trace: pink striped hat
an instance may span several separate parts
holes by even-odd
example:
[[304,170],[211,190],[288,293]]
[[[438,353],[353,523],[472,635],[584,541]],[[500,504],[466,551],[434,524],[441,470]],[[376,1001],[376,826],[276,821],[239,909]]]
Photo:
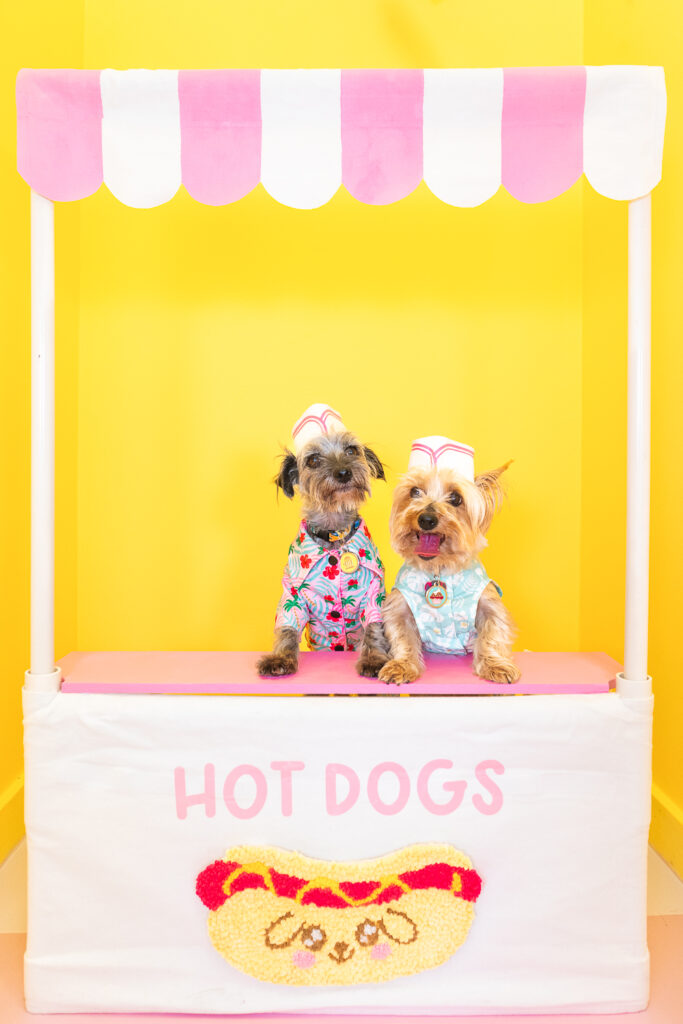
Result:
[[307,443],[318,435],[344,432],[346,428],[339,413],[328,405],[317,403],[310,406],[296,422],[292,430],[293,448],[297,455]]
[[430,436],[417,439],[413,442],[408,465],[409,469],[418,468],[431,469],[429,468],[451,469],[472,482],[474,478],[474,449],[467,445],[442,436]]

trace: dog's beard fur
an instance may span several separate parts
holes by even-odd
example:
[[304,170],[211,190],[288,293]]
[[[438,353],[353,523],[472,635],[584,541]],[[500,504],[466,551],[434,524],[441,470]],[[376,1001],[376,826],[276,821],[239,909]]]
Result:
[[[436,572],[457,571],[467,566],[487,544],[485,535],[494,513],[502,500],[503,492],[498,476],[506,466],[497,470],[483,474],[473,482],[451,470],[415,469],[408,472],[402,479],[395,492],[392,508],[390,526],[392,546],[410,566]],[[437,554],[430,558],[423,557],[418,553],[420,533],[438,534],[440,541]],[[437,517],[436,525],[426,532],[417,521],[423,512]]]
[[[351,525],[370,492],[370,483],[373,470],[366,456],[364,447],[351,432],[339,434],[322,435],[306,445],[297,457],[298,486],[301,497],[303,517],[312,525],[328,530],[341,530]],[[347,470],[351,475],[348,481],[340,482],[335,475],[340,470]]]

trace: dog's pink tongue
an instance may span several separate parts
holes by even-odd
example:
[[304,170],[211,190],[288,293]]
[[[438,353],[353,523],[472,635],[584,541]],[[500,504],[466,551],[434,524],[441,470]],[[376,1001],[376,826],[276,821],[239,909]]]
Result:
[[440,546],[440,538],[438,534],[432,533],[426,533],[420,532],[417,546],[415,550],[418,555],[427,556],[433,556],[438,554]]

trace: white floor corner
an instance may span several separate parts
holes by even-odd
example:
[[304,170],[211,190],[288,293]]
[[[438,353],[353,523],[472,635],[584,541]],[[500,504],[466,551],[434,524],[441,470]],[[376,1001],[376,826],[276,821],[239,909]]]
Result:
[[[0,866],[0,933],[22,933],[26,931],[26,843],[23,839]],[[650,847],[648,862],[648,912],[650,916],[683,914],[683,883],[660,856]]]

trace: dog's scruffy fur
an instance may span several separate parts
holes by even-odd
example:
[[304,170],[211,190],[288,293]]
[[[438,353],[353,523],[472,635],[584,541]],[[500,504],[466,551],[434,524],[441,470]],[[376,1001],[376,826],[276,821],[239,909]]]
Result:
[[[292,498],[297,488],[302,501],[302,512],[309,529],[336,532],[348,530],[359,516],[359,510],[369,495],[371,478],[385,479],[383,464],[372,449],[363,445],[353,433],[346,431],[342,433],[323,434],[307,443],[297,457],[286,449],[275,484],[288,498]],[[298,667],[299,637],[296,630],[289,628],[276,629],[273,651],[260,659],[256,668],[261,676],[281,676],[295,673]],[[356,668],[362,676],[376,676],[389,657],[389,649],[380,623],[371,623],[365,631]],[[343,542],[321,541],[323,548],[333,551],[343,546]]]
[[[403,477],[395,492],[391,515],[391,545],[410,566],[433,572],[456,572],[466,567],[487,544],[485,535],[504,496],[499,478],[510,462],[497,469],[481,474],[472,482],[451,470],[413,469]],[[510,655],[515,630],[512,620],[494,585],[489,582],[480,598],[475,619],[474,670],[480,677],[496,682],[514,683],[521,675]],[[383,614],[385,631],[390,644],[392,658],[380,669],[379,678],[388,683],[408,683],[418,678],[424,669],[422,644],[416,623],[408,604],[400,591],[394,589],[386,601]],[[438,555],[427,560],[416,553],[420,532],[437,533],[441,539]],[[437,520],[433,527],[424,532],[417,519],[426,513]]]

